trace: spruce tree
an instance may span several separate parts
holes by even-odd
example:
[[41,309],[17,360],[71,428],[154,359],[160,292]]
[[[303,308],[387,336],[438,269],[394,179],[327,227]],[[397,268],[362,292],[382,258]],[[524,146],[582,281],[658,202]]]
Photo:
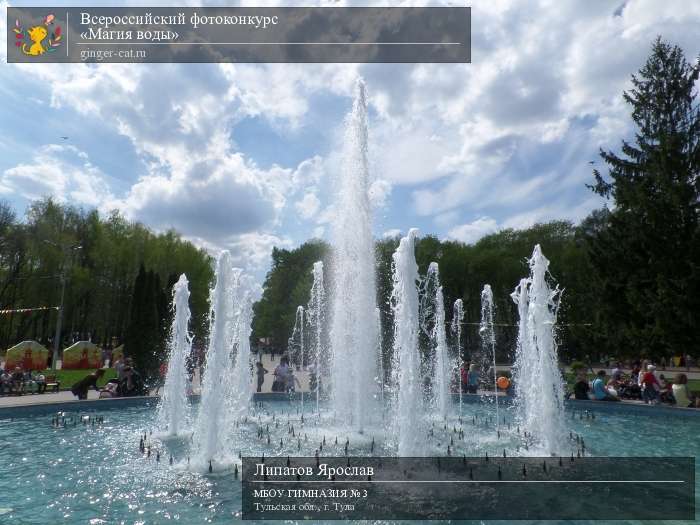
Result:
[[614,355],[646,355],[653,358],[689,353],[700,338],[699,313],[700,309],[700,240],[698,210],[700,187],[698,176],[700,157],[700,113],[697,106],[695,84],[698,79],[699,67],[688,63],[681,49],[658,38],[653,44],[651,54],[637,75],[632,75],[632,89],[624,93],[624,99],[631,107],[633,121],[637,128],[634,141],[622,141],[621,155],[601,150],[601,156],[609,168],[608,179],[595,169],[592,190],[614,202],[604,227],[592,234],[590,245],[591,261],[595,269],[602,307],[599,317],[600,327]]
[[166,308],[167,300],[161,286],[158,275],[151,270],[146,271],[142,264],[135,280],[130,313],[130,322],[127,333],[126,344],[126,351],[128,356],[132,357],[136,369],[147,379],[153,378],[157,375],[159,366],[163,358],[165,346],[164,334],[165,330],[164,323],[167,322],[162,313]]
[[132,358],[137,364],[141,361],[141,357],[144,352],[144,341],[142,335],[144,331],[144,305],[147,292],[146,286],[147,282],[147,274],[143,264],[141,264],[136,278],[134,282],[129,314],[129,321],[125,341],[125,352],[127,356]]

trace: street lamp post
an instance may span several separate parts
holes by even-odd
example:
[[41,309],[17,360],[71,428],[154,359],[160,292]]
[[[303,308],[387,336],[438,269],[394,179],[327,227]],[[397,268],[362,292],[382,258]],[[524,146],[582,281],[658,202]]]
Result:
[[46,243],[61,249],[64,258],[63,265],[60,276],[61,282],[61,290],[60,301],[58,310],[54,342],[52,364],[51,370],[56,371],[57,362],[59,354],[64,304],[65,292],[67,278],[65,272],[65,259],[68,251],[81,249],[82,245],[72,245],[74,246],[61,245],[49,240],[45,240]]
[[54,341],[52,364],[52,371],[56,371],[57,360],[58,360],[60,340],[62,324],[65,291],[66,279],[65,274],[62,272],[60,277],[61,281],[61,291],[60,302],[57,317],[56,329]]

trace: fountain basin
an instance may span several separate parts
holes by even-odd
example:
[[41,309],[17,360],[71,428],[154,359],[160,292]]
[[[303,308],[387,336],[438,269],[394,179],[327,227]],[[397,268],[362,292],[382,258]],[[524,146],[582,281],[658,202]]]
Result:
[[[241,485],[231,471],[208,473],[189,472],[186,467],[187,438],[160,442],[153,439],[150,459],[138,451],[139,437],[154,424],[156,412],[153,397],[67,403],[59,405],[0,409],[0,441],[3,445],[3,474],[0,478],[0,508],[8,522],[26,523],[60,521],[98,524],[120,522],[169,523],[176,520],[185,523],[229,523],[240,520]],[[573,401],[566,404],[566,427],[586,440],[588,454],[598,456],[686,456],[694,453],[693,440],[700,432],[700,411],[622,404]],[[271,401],[269,394],[256,397],[264,406],[263,425],[271,425],[271,443],[255,437],[259,425],[252,416],[235,431],[242,455],[312,455],[324,436],[327,444],[320,455],[343,455],[346,438],[350,438],[349,455],[370,455],[370,441],[375,437],[377,444],[373,455],[395,455],[395,448],[377,424],[361,435],[328,423],[328,413],[315,425],[313,415],[307,414],[302,427],[296,412],[298,402]],[[507,424],[501,424],[502,435],[498,439],[493,432],[492,406],[478,402],[475,396],[464,396],[462,421],[466,436],[464,442],[455,438],[454,454],[499,456],[504,447],[513,455],[529,455],[522,448],[516,453],[514,448],[518,442],[507,399],[502,399]],[[64,411],[67,418],[82,415],[101,415],[105,423],[95,426],[79,424],[65,428],[53,428],[50,422],[56,410]],[[434,439],[426,439],[426,454],[441,455],[453,429],[443,430],[441,421],[429,420],[423,424],[435,423]],[[287,413],[295,429],[295,436],[303,441],[300,452],[286,425]],[[448,418],[447,427],[459,424],[454,410]],[[696,469],[696,480],[700,480],[700,469]],[[159,451],[160,462],[154,458]]]

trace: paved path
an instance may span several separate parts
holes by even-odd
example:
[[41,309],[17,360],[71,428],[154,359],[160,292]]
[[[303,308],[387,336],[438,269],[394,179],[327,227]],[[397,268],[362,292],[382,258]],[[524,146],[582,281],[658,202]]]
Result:
[[[76,396],[69,391],[63,391],[56,393],[34,394],[25,394],[21,396],[9,395],[0,396],[0,407],[19,406],[24,406],[40,404],[57,403],[77,400]],[[98,399],[99,392],[92,390],[88,392],[88,400]]]
[[[28,394],[20,396],[10,396],[6,395],[0,396],[0,407],[15,406],[24,406],[37,404],[58,403],[78,399],[69,391],[62,391],[58,393]],[[263,393],[271,392],[272,383],[274,379],[273,372],[275,368],[279,363],[280,355],[278,353],[272,361],[270,354],[263,354],[262,359],[263,366],[270,372],[265,375],[265,381],[262,388]],[[700,369],[692,367],[689,373],[685,368],[675,368],[657,369],[657,374],[664,374],[667,379],[671,379],[678,373],[685,373],[689,379],[700,379]],[[309,371],[295,371],[295,375],[299,380],[302,386],[302,391],[309,392]],[[200,394],[200,370],[196,368],[193,380],[193,393]],[[99,393],[91,389],[88,393],[88,399],[98,399]],[[593,366],[594,371],[605,369],[610,375],[612,367],[607,368],[599,366]],[[510,370],[510,365],[497,365],[498,370]],[[255,390],[254,376],[251,383],[251,389]],[[624,373],[629,373],[630,369],[623,369]]]

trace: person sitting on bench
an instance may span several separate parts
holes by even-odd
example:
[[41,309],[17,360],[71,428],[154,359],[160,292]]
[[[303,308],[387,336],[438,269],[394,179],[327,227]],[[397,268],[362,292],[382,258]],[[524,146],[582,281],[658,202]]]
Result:
[[37,388],[37,392],[38,394],[42,394],[46,392],[47,385],[46,382],[46,377],[40,372],[39,372],[35,375],[34,380]]
[[7,394],[11,393],[12,387],[12,377],[10,373],[6,370],[2,370],[2,373],[0,373],[0,394]]
[[24,392],[24,374],[21,367],[17,366],[14,370],[12,377],[12,381],[11,383],[13,392],[18,395],[22,395]]

